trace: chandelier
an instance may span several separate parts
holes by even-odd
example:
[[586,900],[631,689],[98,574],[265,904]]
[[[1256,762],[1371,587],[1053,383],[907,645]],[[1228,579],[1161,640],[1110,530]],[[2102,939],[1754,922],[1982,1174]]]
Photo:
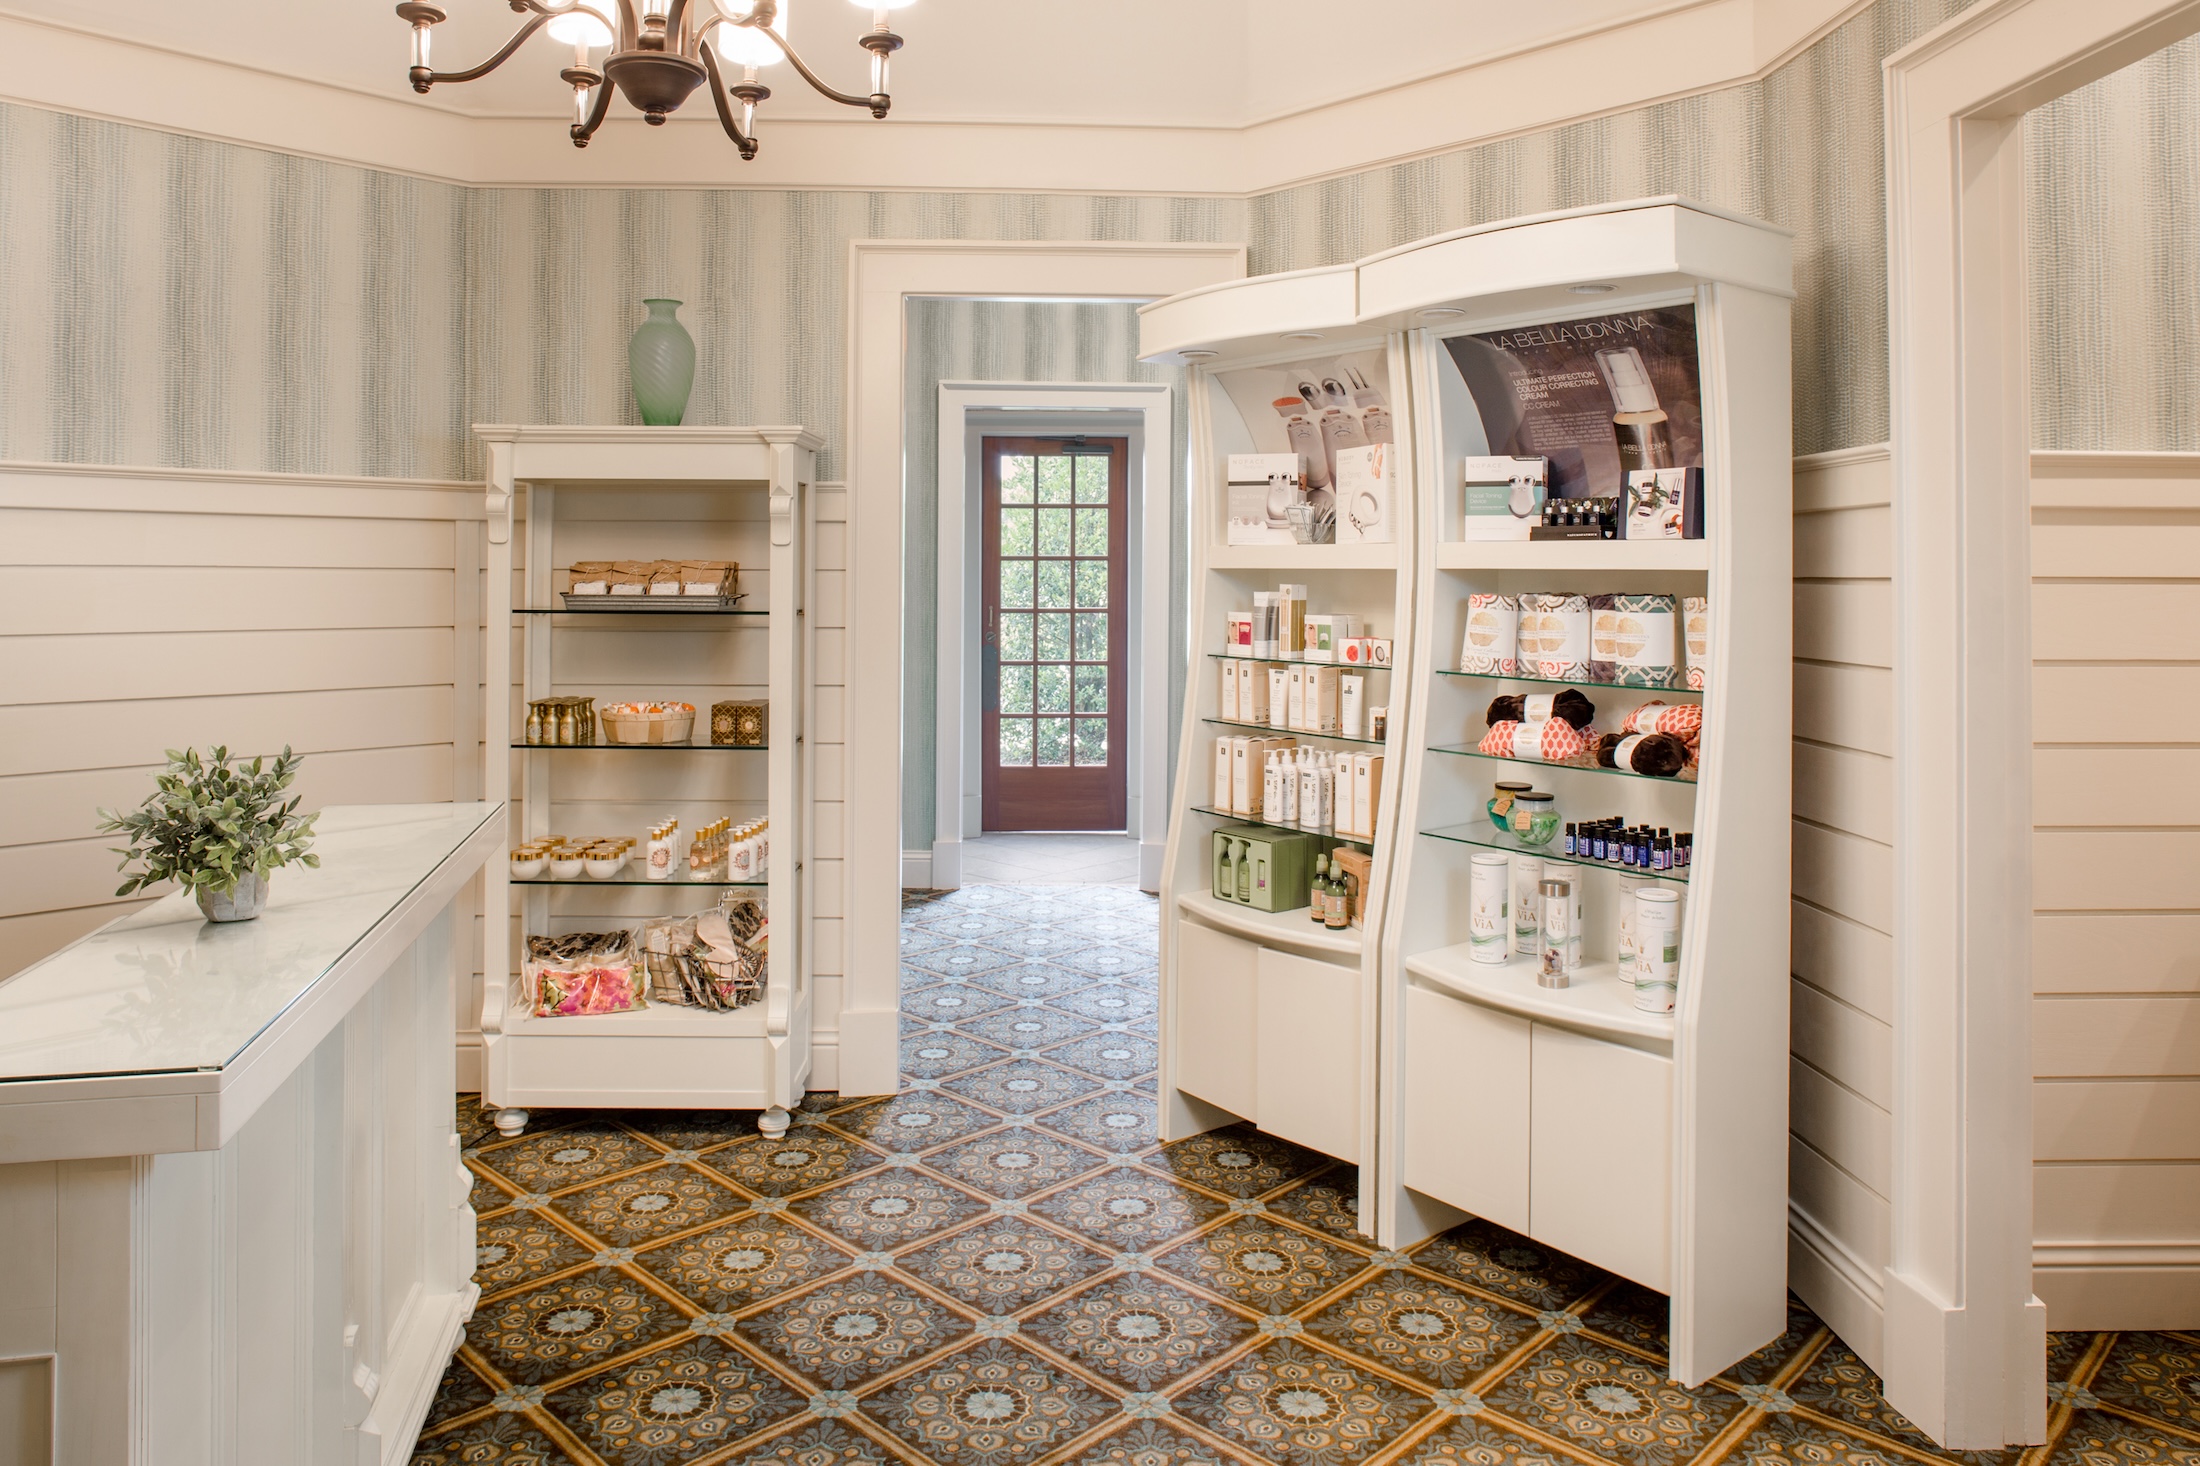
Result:
[[[720,123],[745,160],[756,156],[755,108],[772,94],[758,79],[759,69],[786,60],[816,92],[840,104],[868,108],[876,119],[889,111],[888,62],[904,40],[890,28],[890,13],[914,0],[854,0],[873,12],[873,27],[857,41],[871,56],[871,89],[868,95],[843,93],[824,82],[787,43],[787,0],[566,0],[557,6],[538,0],[508,0],[512,11],[529,17],[497,53],[478,65],[456,72],[435,72],[430,63],[431,28],[448,18],[446,9],[431,0],[403,0],[395,12],[412,26],[410,83],[424,95],[435,84],[473,81],[494,71],[539,30],[547,29],[552,41],[572,46],[572,61],[558,75],[574,90],[574,112],[569,131],[575,147],[585,147],[606,116],[614,87],[652,125],[660,125],[707,81]],[[727,84],[723,67],[739,65],[741,79]]]

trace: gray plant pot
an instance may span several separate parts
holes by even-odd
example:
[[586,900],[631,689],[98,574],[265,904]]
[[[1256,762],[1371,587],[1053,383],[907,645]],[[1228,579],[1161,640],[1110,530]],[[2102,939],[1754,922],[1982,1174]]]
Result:
[[260,916],[265,908],[268,890],[266,878],[255,873],[248,873],[239,879],[233,891],[223,895],[209,888],[198,888],[196,901],[207,919],[214,922],[231,922],[252,920]]

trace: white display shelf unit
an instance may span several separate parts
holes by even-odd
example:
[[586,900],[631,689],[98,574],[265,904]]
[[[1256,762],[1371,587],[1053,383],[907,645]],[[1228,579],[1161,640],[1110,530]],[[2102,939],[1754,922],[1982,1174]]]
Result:
[[[1683,199],[1667,197],[1506,221],[1437,237],[1347,265],[1206,290],[1143,308],[1142,354],[1212,372],[1284,347],[1282,334],[1321,331],[1332,342],[1385,329],[1407,368],[1391,377],[1415,491],[1402,557],[1391,727],[1390,812],[1361,963],[1357,1069],[1299,1042],[1306,1083],[1375,1091],[1360,1151],[1318,1146],[1359,1163],[1362,1222],[1384,1246],[1403,1246],[1470,1215],[1483,1216],[1669,1295],[1672,1375],[1694,1385],[1775,1337],[1785,1325],[1791,613],[1790,239],[1785,231]],[[1702,541],[1464,541],[1460,459],[1487,451],[1477,410],[1441,341],[1448,336],[1682,304],[1694,306],[1698,336],[1708,528]],[[1614,968],[1615,902],[1624,871],[1568,865],[1585,887],[1586,963],[1566,990],[1540,989],[1525,959],[1482,967],[1467,960],[1467,888],[1472,855],[1509,846],[1483,810],[1494,781],[1522,778],[1557,795],[1562,821],[1611,815],[1694,834],[1694,864],[1662,879],[1681,895],[1685,922],[1677,1011],[1643,1014]],[[1640,689],[1456,674],[1466,598],[1474,590],[1708,594],[1713,615],[1707,690]],[[1163,1096],[1180,1124],[1187,1067],[1249,1022],[1265,1045],[1270,948],[1239,975],[1222,940],[1239,940],[1182,895],[1204,880],[1204,742],[1215,689],[1191,689],[1171,873],[1180,915],[1164,929]],[[1600,729],[1649,699],[1703,704],[1702,765],[1689,780],[1490,758],[1475,750],[1493,695],[1579,686],[1597,705]],[[1194,566],[1195,636],[1219,636],[1220,595],[1232,590],[1211,556]],[[1225,1057],[1218,1070],[1260,1100],[1257,1067]],[[1212,473],[1226,449],[1195,435],[1195,470]]]
[[[1246,1119],[1264,1131],[1348,1161],[1371,1161],[1376,1143],[1377,943],[1399,806],[1388,764],[1398,746],[1408,681],[1391,667],[1345,668],[1366,678],[1367,704],[1387,708],[1390,734],[1386,741],[1266,730],[1340,753],[1384,752],[1387,764],[1372,838],[1324,837],[1322,850],[1353,844],[1373,857],[1361,925],[1336,932],[1314,925],[1305,906],[1269,914],[1211,894],[1211,835],[1219,827],[1263,822],[1225,812],[1211,800],[1214,739],[1258,732],[1265,726],[1221,719],[1219,702],[1226,617],[1253,604],[1253,593],[1292,583],[1308,586],[1310,613],[1353,613],[1392,642],[1394,661],[1411,642],[1411,519],[1394,510],[1396,540],[1387,544],[1226,544],[1226,455],[1256,450],[1253,438],[1213,372],[1372,349],[1386,353],[1394,397],[1404,380],[1403,339],[1354,329],[1348,315],[1322,318],[1331,335],[1316,344],[1296,345],[1265,332],[1251,342],[1214,342],[1220,357],[1194,375],[1190,421],[1194,453],[1190,608],[1194,647],[1162,887],[1166,895],[1161,950],[1163,1131],[1169,1140]],[[1392,482],[1411,484],[1402,429],[1393,448]],[[1349,303],[1320,272],[1308,272],[1334,309]],[[1313,329],[1313,307],[1301,301],[1289,329]],[[1210,306],[1227,303],[1228,291],[1199,293]],[[1228,287],[1266,292],[1273,280]],[[1253,659],[1252,665],[1287,664],[1293,658]],[[1375,1203],[1371,1189],[1363,1195],[1363,1217]]]
[[[804,720],[810,642],[804,525],[819,439],[802,428],[477,426],[490,454],[485,750],[488,788],[514,792],[515,840],[545,835],[642,837],[668,817],[681,822],[675,879],[648,881],[639,858],[613,879],[513,879],[503,855],[491,862],[486,910],[511,918],[486,925],[482,1013],[485,1097],[505,1134],[521,1131],[530,1106],[757,1109],[766,1133],[782,1132],[808,1081],[813,996],[805,947],[809,776]],[[710,908],[728,891],[748,891],[767,900],[771,933],[766,990],[753,1004],[727,1013],[658,1004],[630,1013],[537,1019],[520,980],[525,935],[613,929]],[[564,609],[565,569],[577,560],[711,559],[737,561],[742,599],[732,611],[638,612]],[[534,698],[586,694],[597,701],[681,700],[698,709],[689,745],[527,746],[525,708]],[[771,861],[762,883],[690,876],[683,866],[688,838],[710,820],[770,818]],[[714,701],[769,700],[764,747],[712,746],[709,721]]]

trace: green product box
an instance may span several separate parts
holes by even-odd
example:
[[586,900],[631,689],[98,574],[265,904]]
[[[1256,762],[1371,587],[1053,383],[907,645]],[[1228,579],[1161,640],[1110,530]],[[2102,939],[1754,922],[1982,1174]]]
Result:
[[[1270,913],[1307,907],[1309,903],[1309,886],[1314,861],[1322,840],[1315,834],[1289,832],[1261,826],[1234,825],[1215,830],[1210,844],[1210,887],[1213,894],[1222,899],[1239,900],[1235,884],[1237,847],[1242,845],[1251,868],[1247,882],[1248,896],[1240,903]],[[1224,890],[1225,878],[1231,881],[1231,889]]]

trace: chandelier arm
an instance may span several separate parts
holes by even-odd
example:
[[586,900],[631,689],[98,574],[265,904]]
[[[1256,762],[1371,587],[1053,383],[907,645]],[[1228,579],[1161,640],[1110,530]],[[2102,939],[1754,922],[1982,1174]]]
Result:
[[606,79],[597,83],[591,103],[590,111],[584,123],[574,125],[571,129],[572,140],[576,148],[585,148],[607,116],[614,86]]
[[760,30],[778,46],[795,69],[812,88],[829,99],[845,105],[873,108],[874,104],[871,95],[855,95],[842,92],[827,83],[808,67],[790,45],[771,26],[759,25],[755,29]]
[[[430,72],[426,78],[426,84],[466,82],[485,76],[511,57],[527,39],[552,19],[548,14],[538,13],[525,23],[501,49],[486,61],[472,68],[457,72]],[[416,90],[426,91],[426,85],[415,78]]]
[[744,161],[753,160],[758,150],[758,140],[743,132],[733,116],[714,50],[706,40],[698,44],[698,49],[708,74],[709,86],[715,108],[723,129],[735,144]]
[[666,21],[666,34],[668,46],[677,48],[684,14],[690,0],[671,0]]

